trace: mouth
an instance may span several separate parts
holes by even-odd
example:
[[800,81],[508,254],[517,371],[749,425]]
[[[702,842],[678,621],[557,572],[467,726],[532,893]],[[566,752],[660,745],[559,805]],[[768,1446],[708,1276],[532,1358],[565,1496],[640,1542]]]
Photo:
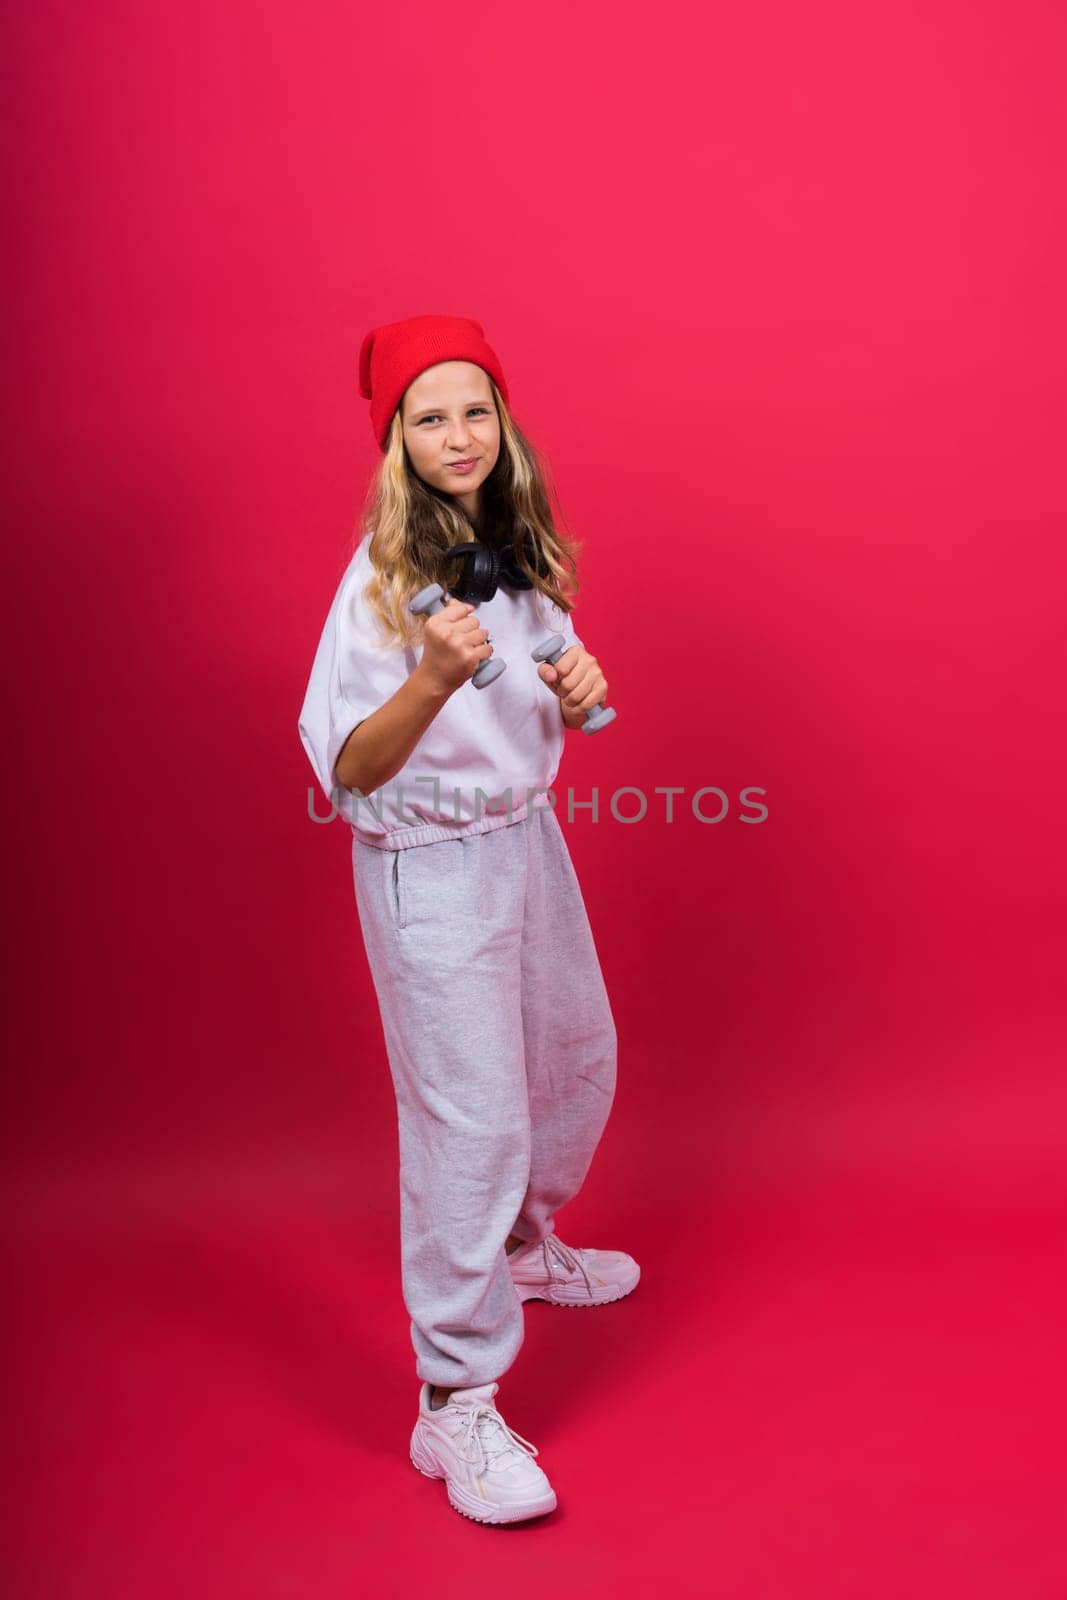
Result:
[[476,464],[477,458],[467,458],[462,460],[451,462],[446,465],[453,469],[461,469],[468,468]]

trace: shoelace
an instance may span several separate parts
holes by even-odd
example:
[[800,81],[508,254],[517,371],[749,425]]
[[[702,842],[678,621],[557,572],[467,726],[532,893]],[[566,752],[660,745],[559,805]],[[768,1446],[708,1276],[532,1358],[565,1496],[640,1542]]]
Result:
[[[508,1425],[493,1405],[482,1402],[468,1406],[457,1406],[457,1410],[468,1413],[460,1435],[460,1455],[470,1464],[476,1467],[478,1474],[482,1475],[491,1467],[498,1456],[508,1454],[516,1447],[532,1457],[539,1455],[538,1449]],[[492,1448],[481,1428],[483,1421],[493,1424],[504,1436],[501,1443]],[[470,1445],[476,1446],[472,1453],[467,1449]],[[487,1430],[493,1438],[492,1431]]]
[[553,1277],[552,1256],[562,1263],[569,1273],[579,1269],[584,1276],[587,1290],[592,1294],[592,1286],[589,1273],[584,1261],[582,1251],[579,1247],[571,1248],[566,1246],[553,1234],[549,1234],[542,1240],[541,1245],[544,1256],[546,1270],[550,1279]]

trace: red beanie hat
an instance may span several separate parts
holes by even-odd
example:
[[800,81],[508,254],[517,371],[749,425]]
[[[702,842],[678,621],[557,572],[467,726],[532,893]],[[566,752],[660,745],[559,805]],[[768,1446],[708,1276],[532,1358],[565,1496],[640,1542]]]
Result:
[[359,385],[361,394],[370,401],[370,420],[376,440],[383,452],[393,416],[409,384],[424,370],[445,360],[465,360],[481,366],[493,379],[506,402],[510,398],[498,358],[485,339],[481,324],[470,318],[446,315],[421,315],[371,329],[364,338],[359,357]]

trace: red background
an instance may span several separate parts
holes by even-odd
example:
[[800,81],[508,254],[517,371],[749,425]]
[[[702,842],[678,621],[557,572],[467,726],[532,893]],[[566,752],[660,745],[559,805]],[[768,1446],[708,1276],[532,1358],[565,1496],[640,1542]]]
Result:
[[[18,740],[7,791],[9,1093],[5,1192],[12,1456],[7,1592],[24,1597],[466,1595],[483,1580],[515,1594],[585,1594],[588,1585],[742,1597],[1058,1596],[1067,1592],[1063,1538],[1064,947],[1063,14],[1048,4],[581,5],[504,9],[37,4],[6,13],[8,264],[8,684]],[[296,721],[311,659],[377,455],[354,374],[367,327],[428,309],[477,315],[506,367],[517,420],[549,458],[569,531],[585,541],[576,624],[607,673],[618,722],[595,740],[570,734],[557,790],[620,1030],[620,1091],[585,1190],[558,1219],[564,1240],[631,1250],[644,1269],[634,1296],[579,1320],[533,1302],[525,1345],[498,1398],[507,1421],[536,1442],[561,1504],[518,1545],[460,1518],[406,1460],[417,1387],[400,1287],[395,1108],[352,892],[347,830],[312,825]],[[701,825],[688,803],[707,784],[731,799],[723,821]],[[609,812],[619,786],[643,790],[649,815],[628,827]],[[740,821],[744,786],[765,789],[766,822]],[[654,790],[682,786],[673,825]]]

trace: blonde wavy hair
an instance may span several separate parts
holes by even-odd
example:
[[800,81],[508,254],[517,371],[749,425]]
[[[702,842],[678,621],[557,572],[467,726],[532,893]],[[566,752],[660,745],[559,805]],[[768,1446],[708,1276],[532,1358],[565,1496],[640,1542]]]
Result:
[[[447,551],[474,538],[495,549],[511,548],[518,566],[536,588],[565,613],[572,611],[578,590],[577,559],[582,542],[558,531],[550,504],[551,473],[544,458],[518,428],[495,382],[489,377],[501,432],[499,457],[481,491],[482,514],[476,530],[459,503],[426,483],[415,472],[404,443],[400,406],[392,419],[383,458],[371,481],[352,549],[372,530],[369,553],[374,572],[364,591],[368,604],[380,627],[382,646],[419,644],[425,619],[408,611],[410,597],[431,582],[440,582],[447,592],[449,576],[455,582],[456,560],[448,565]],[[531,568],[523,546],[528,534],[547,576]]]

